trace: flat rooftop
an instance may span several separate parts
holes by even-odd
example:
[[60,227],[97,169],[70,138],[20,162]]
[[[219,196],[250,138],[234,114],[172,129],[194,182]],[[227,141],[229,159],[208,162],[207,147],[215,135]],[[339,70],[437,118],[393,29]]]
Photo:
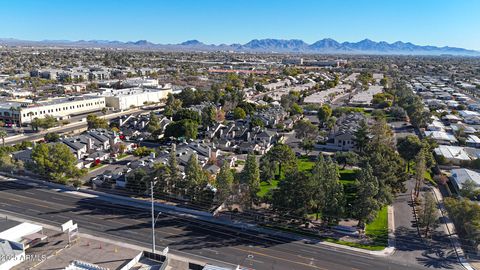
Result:
[[28,269],[32,267],[37,270],[58,269],[63,269],[69,265],[75,260],[95,265],[109,269],[119,269],[140,253],[141,251],[124,247],[110,243],[83,237],[78,238],[70,247],[65,247],[68,243],[68,238],[67,234],[58,232],[51,230],[44,229],[44,233],[49,237],[37,245],[26,250],[26,255],[37,255],[32,258],[42,258],[42,255],[48,258],[44,260],[40,259],[31,260],[27,260],[12,268],[14,270]]
[[34,103],[30,100],[18,101],[6,101],[0,102],[0,108],[6,109],[10,109],[12,107],[16,107],[29,108],[45,106],[60,104],[65,103],[75,102],[88,100],[102,98],[102,96],[99,96],[90,95],[86,96],[63,97],[57,98],[44,100],[40,100]]
[[150,93],[159,92],[167,90],[171,90],[171,88],[144,88],[137,87],[133,88],[117,89],[106,88],[102,88],[103,92],[102,91],[102,96],[127,96],[140,94],[145,93]]

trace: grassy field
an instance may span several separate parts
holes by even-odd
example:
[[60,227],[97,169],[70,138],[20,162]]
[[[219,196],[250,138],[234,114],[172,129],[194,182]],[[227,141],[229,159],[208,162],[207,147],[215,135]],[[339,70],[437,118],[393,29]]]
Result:
[[[278,182],[284,178],[284,175],[282,171],[279,178],[277,175],[277,179],[271,181],[271,183],[263,181],[260,184],[260,191],[256,194],[261,198],[262,198],[267,194],[269,190],[276,188],[278,184]],[[307,158],[308,157],[302,157],[297,159],[298,170],[301,171],[310,171],[314,167],[315,163]],[[278,175],[278,168],[275,174]]]
[[375,244],[380,245],[387,246],[388,242],[388,217],[387,206],[385,206],[377,213],[377,217],[370,223],[366,225],[366,227],[365,231],[366,235],[372,239]]
[[263,198],[268,192],[268,191],[277,187],[279,181],[277,180],[272,180],[271,183],[267,182],[264,182],[264,181],[260,183],[260,191],[256,194],[261,198]]
[[379,251],[384,249],[386,247],[383,245],[377,244],[373,245],[369,245],[341,240],[333,238],[327,237],[322,237],[316,234],[298,229],[295,229],[290,227],[286,227],[275,225],[271,225],[263,224],[262,226],[264,227],[282,231],[298,234],[308,236],[314,238],[315,238],[328,242],[359,248],[368,250],[373,251]]
[[312,161],[305,157],[302,157],[297,159],[298,170],[301,171],[308,171],[312,170],[315,165],[315,162]]

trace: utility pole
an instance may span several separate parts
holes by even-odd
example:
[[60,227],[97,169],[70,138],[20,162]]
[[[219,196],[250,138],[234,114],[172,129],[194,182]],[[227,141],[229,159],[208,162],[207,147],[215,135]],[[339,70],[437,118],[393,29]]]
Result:
[[152,234],[152,253],[156,254],[155,253],[155,224],[154,207],[154,195],[153,191],[154,181],[151,181],[151,210]]

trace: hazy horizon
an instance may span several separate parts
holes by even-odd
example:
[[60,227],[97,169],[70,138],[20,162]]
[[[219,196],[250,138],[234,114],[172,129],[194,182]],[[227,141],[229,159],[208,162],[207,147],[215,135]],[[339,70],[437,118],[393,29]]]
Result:
[[245,43],[253,39],[300,39],[310,44],[320,39],[331,38],[340,42],[355,42],[366,39],[391,43],[398,41],[409,42],[418,45],[446,46],[480,50],[480,37],[476,32],[480,24],[476,13],[480,8],[480,1],[463,0],[459,1],[436,0],[415,1],[411,0],[382,2],[378,0],[314,1],[306,0],[292,1],[255,1],[251,0],[239,1],[221,1],[217,0],[169,2],[155,2],[144,0],[131,2],[126,0],[82,1],[48,1],[20,0],[3,4],[0,15],[3,19],[0,37],[27,40],[109,40],[128,41],[147,40],[154,43],[175,44],[190,40],[198,40],[207,44],[220,44]]

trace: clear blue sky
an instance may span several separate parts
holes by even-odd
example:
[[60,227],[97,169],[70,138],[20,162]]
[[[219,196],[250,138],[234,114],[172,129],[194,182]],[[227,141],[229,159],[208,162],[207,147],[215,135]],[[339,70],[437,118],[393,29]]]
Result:
[[474,0],[224,0],[43,0],[0,0],[0,37],[35,40],[54,39],[83,40],[98,39],[132,41],[144,39],[157,43],[177,43],[192,39],[197,39],[206,43],[244,43],[256,38],[302,39],[308,43],[328,37],[341,41],[357,41],[367,38],[377,41],[393,42],[399,40],[412,42],[421,45],[454,46],[480,50],[480,0]]

